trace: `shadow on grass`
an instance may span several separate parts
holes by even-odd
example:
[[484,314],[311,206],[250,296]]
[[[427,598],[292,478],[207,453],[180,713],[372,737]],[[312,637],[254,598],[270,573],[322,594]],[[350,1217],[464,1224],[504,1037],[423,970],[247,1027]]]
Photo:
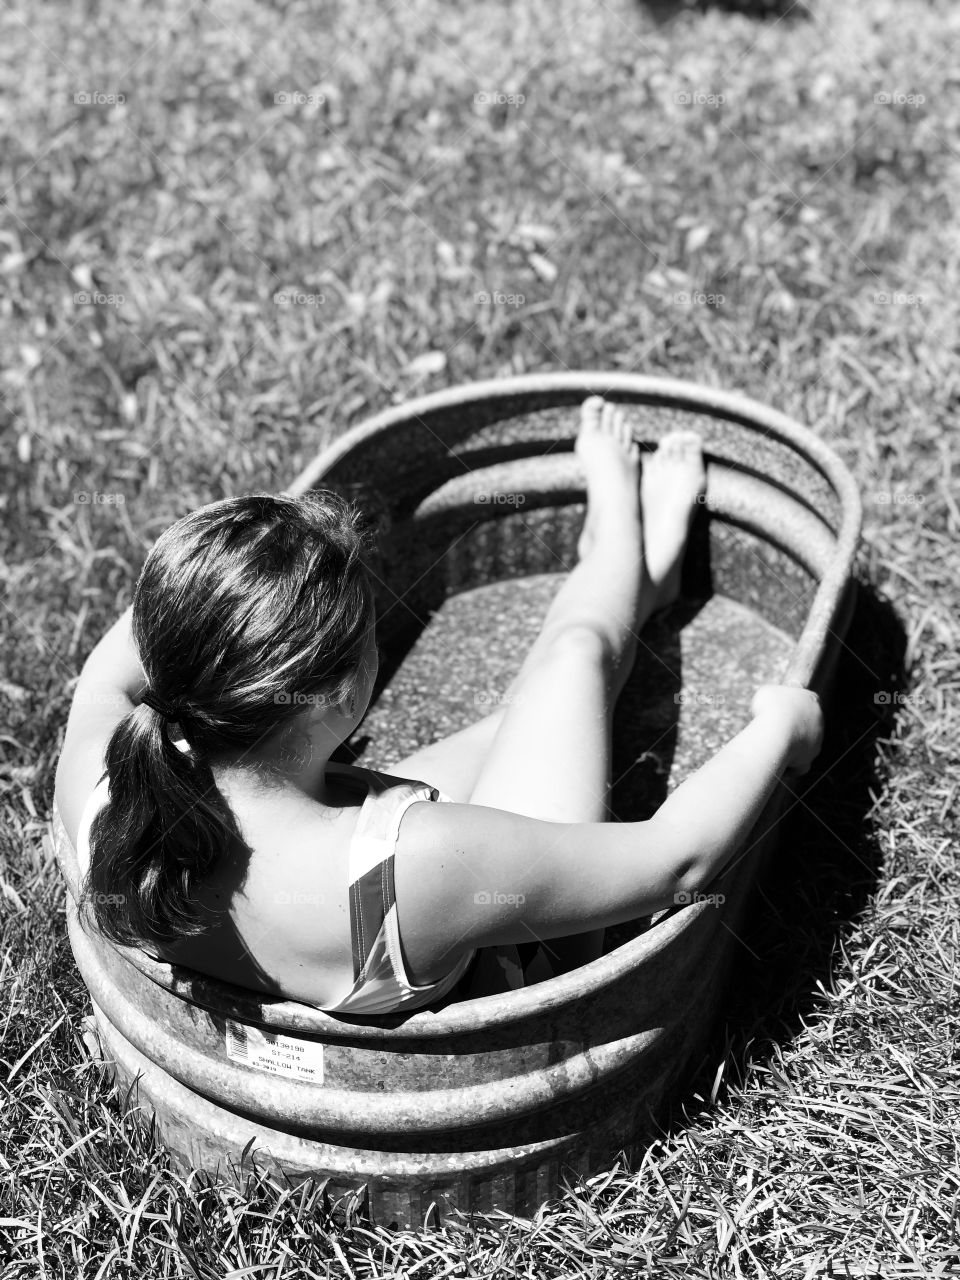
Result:
[[710,1099],[720,1061],[725,1058],[724,1085],[741,1084],[751,1062],[766,1059],[774,1046],[787,1047],[822,1006],[818,983],[829,990],[837,944],[864,909],[878,884],[883,854],[867,817],[882,783],[877,774],[876,741],[888,734],[898,696],[906,685],[904,628],[891,605],[861,583],[827,708],[827,733],[819,762],[799,800],[781,822],[778,848],[757,879],[736,947],[729,981],[727,1014],[716,1029],[684,1095],[674,1107],[667,1130],[683,1127],[683,1102],[690,1115],[692,1095]]
[[666,23],[683,13],[692,11],[701,12],[716,9],[732,13],[741,13],[754,18],[796,21],[806,19],[810,13],[803,0],[640,0],[639,7],[645,10],[659,23]]

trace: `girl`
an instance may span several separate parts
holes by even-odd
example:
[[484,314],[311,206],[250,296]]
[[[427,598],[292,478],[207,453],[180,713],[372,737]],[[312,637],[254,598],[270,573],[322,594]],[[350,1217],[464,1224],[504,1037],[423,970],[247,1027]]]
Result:
[[606,823],[612,710],[634,661],[638,635],[649,615],[677,597],[684,544],[706,478],[697,435],[669,434],[640,470],[639,452],[618,409],[593,396],[584,403],[576,447],[586,478],[589,507],[578,556],[502,706],[479,722],[398,762],[393,776],[329,762],[332,753],[357,729],[370,701],[378,666],[365,536],[353,508],[329,492],[296,499],[261,494],[216,502],[179,520],[160,537],[147,558],[130,609],[92,651],[78,683],[57,775],[57,804],[84,871],[81,899],[104,936],[235,984],[347,1014],[383,1014],[523,982],[517,960],[533,949],[525,980],[564,970],[600,955],[605,927],[657,912],[710,883],[749,832],[784,770],[805,771],[819,750],[823,726],[817,697],[801,688],[766,686],[755,695],[750,723],[643,823]]

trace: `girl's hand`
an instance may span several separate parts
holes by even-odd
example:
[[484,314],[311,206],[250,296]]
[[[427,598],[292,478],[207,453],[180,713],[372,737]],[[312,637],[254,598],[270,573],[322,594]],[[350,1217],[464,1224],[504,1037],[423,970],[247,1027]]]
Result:
[[751,703],[751,712],[754,718],[777,717],[790,734],[790,752],[786,768],[796,775],[806,774],[822,746],[824,726],[822,710],[818,696],[810,690],[798,686],[764,685],[757,690]]

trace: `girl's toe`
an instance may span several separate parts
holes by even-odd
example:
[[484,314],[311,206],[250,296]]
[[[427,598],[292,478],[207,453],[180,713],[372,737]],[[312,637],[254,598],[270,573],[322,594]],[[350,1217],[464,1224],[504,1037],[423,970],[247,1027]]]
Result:
[[672,459],[676,457],[678,452],[678,442],[677,433],[670,433],[662,438],[660,442],[658,451],[664,459]]
[[584,425],[594,427],[598,425],[604,405],[603,399],[598,396],[591,396],[583,401],[581,408],[581,419]]

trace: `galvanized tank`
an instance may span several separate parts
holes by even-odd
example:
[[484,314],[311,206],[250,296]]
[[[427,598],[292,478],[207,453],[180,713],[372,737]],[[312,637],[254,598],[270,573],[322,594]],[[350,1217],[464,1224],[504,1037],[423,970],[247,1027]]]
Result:
[[[611,935],[609,952],[586,967],[520,991],[447,1002],[402,1018],[349,1019],[247,991],[109,944],[79,926],[75,906],[77,858],[54,810],[54,841],[68,888],[68,925],[76,962],[91,995],[102,1050],[131,1099],[156,1116],[161,1136],[177,1162],[241,1179],[252,1162],[290,1180],[328,1179],[331,1196],[355,1193],[378,1223],[416,1226],[429,1208],[532,1213],[573,1172],[590,1175],[649,1134],[702,1048],[721,1003],[733,938],[758,867],[774,843],[777,815],[789,793],[782,787],[738,857],[710,889],[725,900],[685,906]],[[508,609],[518,591],[545,606],[553,576],[573,563],[583,510],[583,488],[572,450],[577,404],[590,393],[621,402],[646,445],[680,424],[702,433],[708,464],[708,500],[685,567],[685,592],[706,603],[679,617],[699,639],[664,663],[666,684],[648,671],[618,718],[620,816],[636,817],[656,804],[669,780],[645,769],[644,734],[671,734],[670,787],[741,725],[751,684],[775,678],[824,690],[851,611],[850,574],[861,510],[853,479],[832,451],[796,422],[740,396],[670,380],[623,374],[567,373],[479,383],[420,398],[352,429],[317,457],[287,490],[333,487],[358,497],[381,521],[383,594],[380,635],[389,681],[360,731],[370,739],[358,758],[379,767],[476,717],[476,708],[450,692],[471,680],[508,678],[510,661],[523,655]],[[762,651],[769,636],[771,671],[746,654],[724,678],[743,687],[724,705],[685,701],[688,682],[710,669],[717,679],[738,647]],[[442,656],[416,635],[435,611],[449,628]],[[432,671],[429,716],[409,704]],[[459,626],[467,658],[451,665],[449,639]],[[671,644],[663,625],[650,644]],[[536,620],[525,608],[523,642]],[[683,681],[670,681],[682,660]]]

